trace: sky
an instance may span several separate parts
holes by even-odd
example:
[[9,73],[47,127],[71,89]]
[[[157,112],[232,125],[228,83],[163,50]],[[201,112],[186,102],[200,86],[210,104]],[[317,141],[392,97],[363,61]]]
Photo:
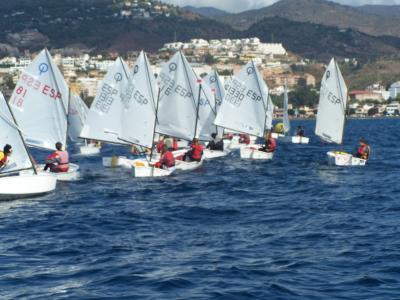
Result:
[[[206,6],[212,6],[226,11],[233,12],[238,12],[251,9],[254,9],[267,6],[278,1],[276,0],[162,0],[165,2],[181,6],[190,5],[199,7]],[[379,4],[392,5],[396,4],[400,5],[400,0],[334,0],[334,2],[338,2],[342,4],[352,5],[375,4]]]

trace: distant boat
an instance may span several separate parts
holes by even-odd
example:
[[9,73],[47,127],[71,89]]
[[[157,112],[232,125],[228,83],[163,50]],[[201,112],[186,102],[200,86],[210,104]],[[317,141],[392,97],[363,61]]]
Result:
[[[27,145],[30,146],[47,150],[56,150],[55,144],[60,141],[67,148],[67,141],[68,123],[67,119],[69,103],[69,89],[61,73],[52,60],[50,53],[44,48],[40,53],[21,74],[13,93],[9,103],[18,125],[21,129]],[[79,176],[79,166],[71,163],[68,172],[58,173],[54,173],[58,180],[76,180]]]
[[21,134],[20,130],[17,125],[10,109],[2,93],[0,91],[0,144],[1,150],[6,144],[10,144],[13,150],[12,154],[9,158],[8,164],[0,169],[0,200],[9,200],[24,197],[35,196],[47,193],[53,191],[56,186],[57,178],[51,174],[38,174],[30,157]]
[[[323,77],[321,84],[319,103],[316,123],[315,134],[321,138],[324,142],[331,143],[342,144],[344,133],[346,117],[347,97],[348,90],[346,84],[338,66],[334,58],[332,58]],[[340,151],[329,151],[327,154],[329,163],[341,166],[366,165],[366,160],[354,157],[351,154]]]
[[288,100],[287,82],[285,81],[284,93],[283,106],[283,127],[284,135],[282,136],[278,135],[278,138],[284,142],[287,142],[295,144],[308,144],[309,142],[309,138],[307,137],[295,135],[296,136],[292,136],[289,134],[291,129],[290,125],[290,121],[288,111],[288,104],[289,98]]

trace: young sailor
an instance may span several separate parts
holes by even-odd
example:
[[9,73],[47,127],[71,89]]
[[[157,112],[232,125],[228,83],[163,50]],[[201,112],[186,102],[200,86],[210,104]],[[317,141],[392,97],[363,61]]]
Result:
[[265,140],[265,145],[261,148],[257,149],[260,151],[269,152],[274,152],[276,149],[276,142],[274,138],[272,138],[272,136],[271,132],[269,132],[266,139]]
[[167,146],[170,151],[174,151],[178,149],[178,145],[176,140],[177,139],[166,136],[162,138],[161,138],[157,144],[156,148],[158,153],[161,153],[162,149],[164,144],[167,145]]
[[304,130],[302,126],[298,126],[297,129],[296,136],[303,137],[304,137]]
[[50,171],[55,173],[59,173],[66,172],[69,170],[69,155],[67,151],[66,150],[62,150],[62,146],[63,146],[61,142],[57,142],[55,146],[57,150],[51,154],[46,158],[46,164],[44,168],[45,171],[50,168]]
[[160,160],[155,165],[155,167],[163,169],[168,169],[175,166],[175,159],[171,151],[169,151],[168,146],[165,144],[164,143],[161,153]]
[[9,156],[11,156],[12,152],[12,146],[8,144],[7,144],[3,147],[3,151],[0,151],[0,170],[5,167],[8,164],[9,160]]
[[200,162],[203,154],[203,147],[200,143],[199,145],[199,140],[196,138],[194,138],[191,145],[191,149],[187,152],[185,153],[183,157],[183,161],[195,161]]
[[363,159],[368,160],[370,153],[370,146],[369,146],[366,141],[362,136],[359,141],[359,147],[357,150],[357,151],[354,156]]
[[250,135],[241,133],[240,135],[239,133],[239,143],[248,145],[249,143],[250,145],[250,141],[251,141],[249,136]]
[[206,147],[207,149],[214,150],[223,151],[224,149],[224,147],[223,140],[222,140],[219,138],[218,138],[216,133],[212,133],[211,135],[212,139],[208,144]]

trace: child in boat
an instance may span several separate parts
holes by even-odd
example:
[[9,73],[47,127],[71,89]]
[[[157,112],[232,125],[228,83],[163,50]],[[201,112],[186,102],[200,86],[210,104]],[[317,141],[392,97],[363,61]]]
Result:
[[59,173],[68,172],[69,168],[69,155],[67,151],[62,149],[63,146],[61,142],[57,142],[55,146],[57,150],[51,154],[46,158],[46,164],[44,168],[45,171],[50,168],[50,171],[55,173]]
[[269,132],[266,139],[265,138],[265,143],[263,147],[258,149],[260,151],[262,151],[270,153],[275,151],[276,149],[276,142],[274,138],[272,136],[271,132]]
[[354,155],[356,157],[366,160],[368,160],[370,153],[370,147],[367,143],[365,139],[362,136],[359,141],[359,147]]
[[5,167],[9,162],[9,156],[11,156],[12,152],[12,146],[8,144],[7,144],[3,147],[3,151],[0,151],[0,170]]

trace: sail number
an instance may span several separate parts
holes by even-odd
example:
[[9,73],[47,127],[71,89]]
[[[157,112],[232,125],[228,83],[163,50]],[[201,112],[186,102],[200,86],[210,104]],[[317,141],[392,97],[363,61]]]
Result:
[[21,86],[20,86],[15,89],[15,94],[11,101],[12,104],[18,107],[22,107],[24,100],[24,98],[27,92],[27,89],[26,89]]
[[329,92],[328,95],[328,100],[334,104],[339,104],[341,103],[341,99],[339,98],[331,92]]
[[110,85],[106,83],[104,83],[101,89],[101,91],[98,100],[96,101],[95,108],[100,111],[104,113],[108,113],[112,104],[114,100],[114,96],[118,94],[118,90],[114,88]]
[[172,95],[170,94],[174,93],[181,97],[188,97],[188,98],[192,97],[192,93],[187,89],[181,85],[180,84],[176,84],[175,80],[171,78],[171,77],[164,73],[161,73],[160,76],[161,85],[164,85],[164,91],[163,93],[167,96]]

